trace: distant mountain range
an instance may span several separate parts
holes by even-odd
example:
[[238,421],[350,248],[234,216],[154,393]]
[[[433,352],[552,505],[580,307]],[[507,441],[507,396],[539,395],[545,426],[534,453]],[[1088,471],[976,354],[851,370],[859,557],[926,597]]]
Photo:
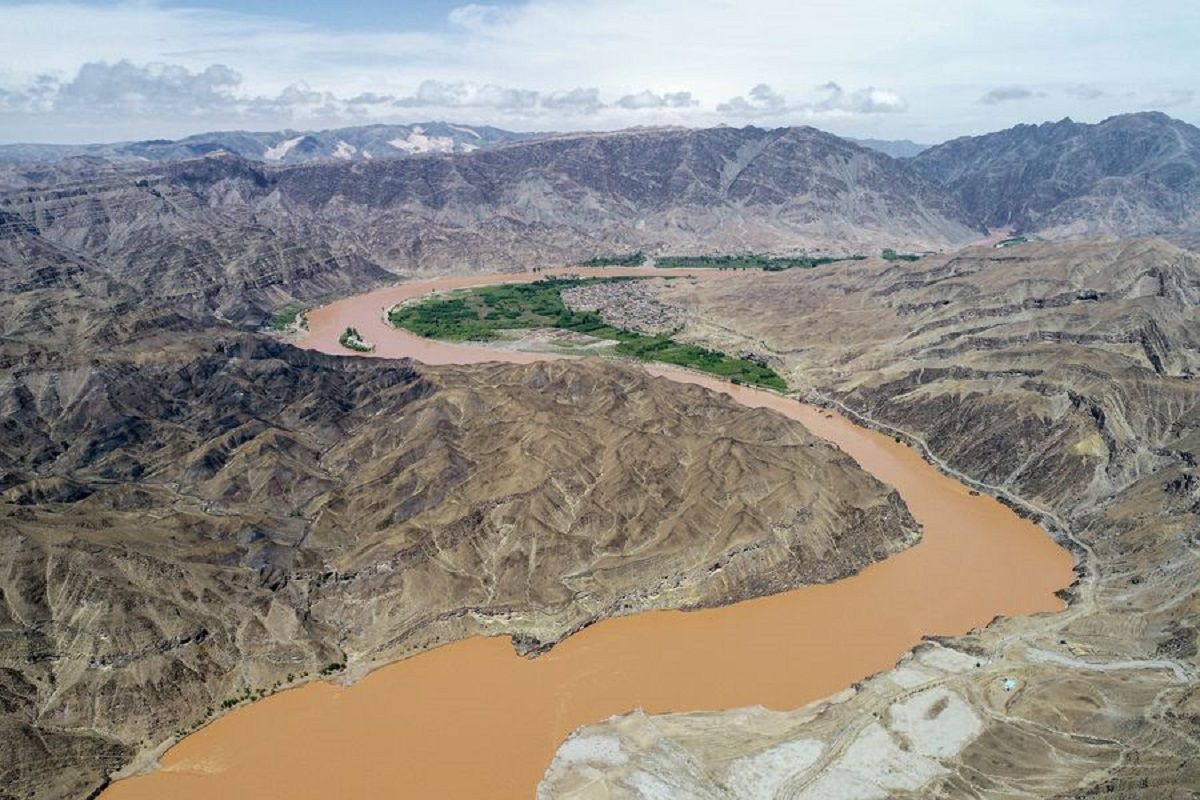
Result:
[[910,158],[930,148],[933,145],[916,143],[910,140],[897,140],[865,139],[850,138],[850,140],[860,145],[886,154],[894,158]]
[[1156,111],[1111,117],[1095,125],[1065,120],[1034,125],[1023,125],[987,135],[956,139],[923,151],[911,161],[918,170],[946,186],[967,213],[989,227],[1013,229],[1052,238],[1100,236],[1124,237],[1200,230],[1200,129]]
[[[0,256],[5,284],[34,287],[62,281],[112,279],[157,296],[172,297],[176,308],[215,314],[228,321],[258,325],[276,307],[387,280],[394,273],[512,269],[630,253],[685,254],[746,252],[871,254],[888,247],[911,252],[954,248],[983,238],[990,227],[1041,238],[1129,237],[1164,233],[1180,243],[1200,240],[1200,130],[1160,113],[1121,115],[1091,126],[1066,120],[959,139],[898,159],[813,128],[668,128],[530,137],[492,129],[445,125],[372,127],[312,134],[246,134],[204,157],[174,158],[198,143],[138,143],[159,161],[72,157],[58,163],[9,164],[0,174]],[[354,158],[316,158],[315,153],[336,150],[355,147]],[[402,157],[374,157],[384,144]]]
[[[426,153],[465,153],[510,143],[548,137],[554,133],[523,133],[486,126],[461,125],[444,122],[427,122],[404,125],[371,125],[315,131],[290,130],[267,132],[223,131],[202,133],[175,140],[158,139],[127,142],[68,145],[25,143],[0,145],[0,164],[53,164],[69,159],[102,159],[110,161],[174,161],[222,153],[273,163],[294,164],[326,160],[363,160],[404,157]],[[906,140],[857,139],[847,137],[849,141],[896,158],[914,157],[931,146]]]
[[66,145],[29,144],[0,145],[0,163],[51,163],[71,158],[98,158],[117,161],[173,161],[221,153],[273,163],[293,164],[319,160],[361,160],[402,157],[425,153],[464,153],[536,137],[538,134],[521,133],[485,126],[456,125],[441,121],[407,125],[375,125],[306,132],[293,131],[257,132],[233,131],[203,133],[176,140],[162,139],[106,144]]
[[675,253],[818,250],[845,253],[877,252],[880,248],[937,249],[976,240],[985,234],[938,185],[908,164],[812,128],[721,128],[698,130],[675,128],[557,136],[467,153],[427,153],[401,158],[278,165],[227,154],[187,160],[111,167],[93,174],[58,174],[58,167],[37,166],[38,181],[0,194],[0,212],[10,222],[0,234],[0,256],[8,249],[14,267],[23,264],[22,253],[60,251],[103,264],[115,277],[179,299],[179,306],[201,305],[229,320],[261,321],[267,310],[290,297],[337,291],[347,282],[378,282],[383,271],[513,269],[638,251]]

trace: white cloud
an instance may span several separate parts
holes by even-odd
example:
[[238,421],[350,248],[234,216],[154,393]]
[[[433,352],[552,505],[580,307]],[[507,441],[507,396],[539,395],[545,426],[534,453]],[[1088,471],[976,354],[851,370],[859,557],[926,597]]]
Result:
[[767,84],[759,83],[752,88],[746,96],[736,96],[717,106],[717,111],[741,117],[775,115],[780,114],[788,110],[786,98],[773,90]]
[[346,102],[352,105],[376,106],[382,104],[395,103],[396,99],[389,95],[382,95],[372,92],[363,92],[348,99]]
[[[936,4],[936,23],[930,22],[933,0],[847,0],[841,3],[797,3],[792,0],[539,0],[463,5],[423,30],[391,30],[385,14],[375,30],[329,30],[287,19],[285,3],[274,17],[165,5],[153,0],[46,2],[4,2],[0,47],[0,138],[105,138],[186,133],[225,114],[222,96],[229,93],[257,112],[262,125],[284,125],[296,115],[354,108],[374,119],[389,114],[413,122],[445,108],[461,121],[555,129],[677,122],[699,125],[764,118],[776,125],[814,121],[845,134],[926,141],[1066,115],[1094,119],[1162,100],[1175,109],[1196,109],[1180,93],[1192,88],[1178,76],[1200,73],[1200,5],[1191,0],[1161,0],[1150,15],[1126,0],[1091,0],[1085,16],[1074,3],[1014,0],[999,4]],[[37,110],[48,102],[42,76],[51,76],[60,86],[73,82],[87,63],[169,65],[187,70],[183,92],[215,94],[193,114],[178,106],[169,115],[71,119]],[[146,109],[168,106],[170,76],[163,74],[151,86],[132,86]],[[1022,102],[978,102],[995,87],[1021,87],[1033,93]],[[297,109],[284,93],[305,85],[325,98]],[[236,87],[204,74],[218,64],[242,77]],[[440,83],[449,106],[431,106],[424,82]],[[1090,97],[1064,88],[1083,84],[1104,94]],[[812,87],[832,78],[839,86],[815,92]],[[672,99],[681,86],[692,101]],[[761,85],[770,88],[747,94],[745,87]]]
[[[113,63],[95,62],[84,64],[70,80],[63,81],[52,75],[37,75],[25,89],[0,89],[0,112],[61,124],[88,125],[116,118],[135,124],[194,122],[192,127],[335,125],[385,119],[401,110],[420,109],[422,114],[453,115],[468,111],[496,112],[513,118],[593,115],[610,107],[593,86],[547,92],[464,81],[424,80],[411,95],[400,96],[365,91],[346,98],[301,82],[288,85],[272,95],[244,93],[242,75],[224,64],[212,64],[196,72],[179,65],[160,63],[138,65],[124,60]],[[688,91],[657,95],[644,92],[622,97],[615,105],[632,110],[692,106],[695,102]]]
[[465,81],[447,82],[436,80],[426,80],[421,83],[415,94],[395,101],[395,105],[401,107],[445,108],[486,108],[504,110],[516,110],[534,108],[538,102],[538,92],[533,90],[507,88],[491,84],[477,84]]
[[241,83],[241,76],[227,66],[214,64],[195,74],[182,66],[159,63],[137,66],[128,61],[112,63],[96,62],[84,64],[73,79],[59,87],[54,99],[54,110],[90,113],[123,113],[145,111],[191,114],[224,108],[237,102],[230,92]]
[[823,85],[820,90],[826,93],[826,97],[808,106],[812,110],[818,113],[833,112],[843,112],[853,114],[899,113],[908,110],[908,102],[895,91],[877,88],[872,86],[849,93],[845,92],[839,84],[831,81]]
[[511,10],[498,6],[472,3],[451,10],[448,16],[448,21],[453,25],[469,30],[483,30],[503,23],[513,18]]
[[37,75],[27,89],[0,91],[0,111],[40,118],[51,124],[85,124],[115,119],[149,122],[175,122],[194,120],[210,124],[282,123],[362,120],[367,106],[390,100],[384,97],[363,94],[345,101],[331,93],[315,90],[303,83],[288,85],[274,95],[249,95],[237,93],[242,83],[241,75],[225,65],[214,64],[195,72],[178,65],[158,63],[137,65],[125,60],[114,63],[94,62],[84,64],[73,78],[64,82],[51,75]]
[[542,107],[549,109],[560,110],[574,113],[591,114],[607,106],[599,99],[599,90],[595,88],[577,88],[568,91],[552,92],[543,97],[541,103]]
[[403,108],[456,109],[487,109],[533,115],[540,110],[552,110],[580,114],[590,114],[606,107],[596,88],[582,88],[544,93],[537,90],[505,87],[489,84],[476,84],[469,82],[447,82],[436,80],[427,80],[422,82],[414,95],[400,98],[394,101],[395,106]]
[[1000,103],[1030,99],[1043,94],[1022,86],[1002,86],[990,90],[981,97],[979,102],[986,105],[994,105]]
[[700,102],[694,98],[691,92],[686,91],[668,92],[660,94],[648,90],[644,90],[635,94],[624,95],[615,102],[616,106],[627,109],[651,109],[674,108],[686,108],[698,106]]
[[830,81],[818,87],[817,92],[820,96],[815,99],[797,103],[789,103],[786,97],[766,84],[756,84],[745,96],[737,96],[717,106],[717,111],[739,117],[777,116],[787,114],[802,114],[809,118],[849,115],[861,115],[905,112],[909,104],[895,91],[869,87],[847,93],[838,83]]

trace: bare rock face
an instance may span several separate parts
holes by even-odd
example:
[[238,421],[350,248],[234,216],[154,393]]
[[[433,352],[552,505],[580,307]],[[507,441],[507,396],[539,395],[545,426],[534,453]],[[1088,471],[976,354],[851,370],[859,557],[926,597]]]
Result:
[[[125,289],[137,305],[167,307],[178,314],[220,319],[242,325],[260,325],[268,319],[272,309],[380,283],[394,277],[350,248],[332,248],[324,243],[267,228],[246,217],[223,209],[218,199],[199,196],[186,181],[172,183],[120,173],[101,179],[41,187],[0,197],[0,264],[6,265],[3,287],[10,291],[78,289],[85,279],[92,293]],[[247,182],[261,181],[255,172],[242,171]],[[64,286],[65,269],[76,277]]]
[[581,730],[562,747],[543,783],[541,796],[573,798],[606,788],[609,797],[651,797],[679,793],[702,797],[1109,797],[1188,797],[1200,783],[1194,752],[1197,701],[1200,543],[1200,392],[1197,387],[1200,258],[1160,240],[1119,243],[1030,245],[1003,250],[979,248],[904,264],[871,262],[690,285],[678,281],[660,291],[660,299],[689,311],[691,337],[728,347],[746,340],[769,352],[789,379],[862,420],[925,446],[944,467],[1022,502],[1081,559],[1079,582],[1065,593],[1071,605],[1064,613],[1001,621],[967,636],[929,642],[890,670],[829,701],[782,715],[750,711],[616,719]]
[[524,652],[543,649],[596,618],[659,606],[674,596],[702,606],[840,577],[916,541],[915,525],[896,496],[798,424],[696,387],[682,387],[628,368],[575,364],[418,369],[406,362],[359,361],[303,352],[267,339],[191,330],[186,345],[168,331],[128,351],[45,354],[11,343],[0,394],[0,699],[4,797],[84,796],[123,763],[237,703],[343,665],[353,673],[471,634],[507,632]]
[[0,249],[8,237],[35,234],[51,245],[104,264],[118,278],[134,276],[156,295],[186,303],[202,300],[230,321],[259,321],[255,303],[284,300],[284,294],[341,290],[353,281],[363,289],[385,278],[377,264],[393,271],[513,269],[548,263],[569,263],[600,253],[661,249],[676,253],[817,248],[859,253],[883,246],[923,249],[974,240],[982,233],[938,185],[903,163],[811,128],[660,130],[561,136],[466,154],[427,154],[412,158],[278,168],[225,155],[118,170],[68,181],[42,174],[39,185],[13,189],[0,196],[0,212],[26,230],[0,229]]
[[[398,267],[463,259],[462,236],[485,236],[494,250],[514,264],[526,255],[512,250],[517,233],[537,240],[545,258],[571,259],[619,248],[723,251],[805,246],[864,247],[886,241],[909,246],[940,246],[979,237],[967,217],[932,184],[900,162],[812,128],[746,129],[674,129],[560,136],[464,157],[428,158],[347,167],[313,166],[279,175],[280,194],[290,209],[351,217],[367,227],[361,235],[388,249],[372,251],[385,262]],[[389,246],[384,239],[385,227],[394,240]],[[464,253],[481,254],[485,248],[476,247]]]
[[921,152],[911,161],[919,170],[944,184],[967,211],[992,228],[1009,228],[1050,238],[1074,238],[1102,236],[1130,237],[1195,230],[1200,222],[1200,129],[1157,112],[1113,116],[1094,126],[1066,120],[1038,125],[1021,125],[1005,131],[956,139]]

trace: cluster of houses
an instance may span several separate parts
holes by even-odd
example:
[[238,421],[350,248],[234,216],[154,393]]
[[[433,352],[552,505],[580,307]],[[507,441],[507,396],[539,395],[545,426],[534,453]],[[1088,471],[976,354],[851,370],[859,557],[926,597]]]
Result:
[[646,293],[641,281],[616,281],[593,283],[566,289],[561,294],[564,303],[574,311],[593,311],[598,313],[609,325],[650,335],[662,335],[676,332],[683,326],[683,318],[680,312],[655,300]]

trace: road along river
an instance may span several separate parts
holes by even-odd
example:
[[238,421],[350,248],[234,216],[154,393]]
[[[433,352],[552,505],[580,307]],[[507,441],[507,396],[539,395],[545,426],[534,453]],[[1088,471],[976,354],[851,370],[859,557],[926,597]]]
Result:
[[[1072,558],[1040,529],[988,496],[979,496],[927,464],[914,450],[829,412],[778,395],[667,367],[648,367],[655,375],[724,392],[745,405],[768,407],[805,424],[812,432],[838,445],[874,476],[897,490],[925,531],[920,543],[849,578],[711,610],[650,612],[602,621],[570,637],[538,659],[521,658],[504,637],[466,639],[384,667],[347,688],[317,681],[237,709],[179,742],[164,755],[159,771],[115,782],[102,796],[107,800],[234,798],[531,798],[558,745],[578,726],[638,708],[654,713],[761,705],[778,710],[800,707],[891,666],[925,635],[959,635],[994,618],[1060,610],[1064,604],[1053,592],[1072,583]],[[433,290],[537,279],[541,274],[455,277],[389,287],[312,310],[301,346],[346,355],[336,339],[350,325],[376,346],[375,356],[413,358],[427,363],[530,362],[545,355],[429,341],[387,326],[381,309]],[[585,270],[588,275],[647,274],[630,270]]]

